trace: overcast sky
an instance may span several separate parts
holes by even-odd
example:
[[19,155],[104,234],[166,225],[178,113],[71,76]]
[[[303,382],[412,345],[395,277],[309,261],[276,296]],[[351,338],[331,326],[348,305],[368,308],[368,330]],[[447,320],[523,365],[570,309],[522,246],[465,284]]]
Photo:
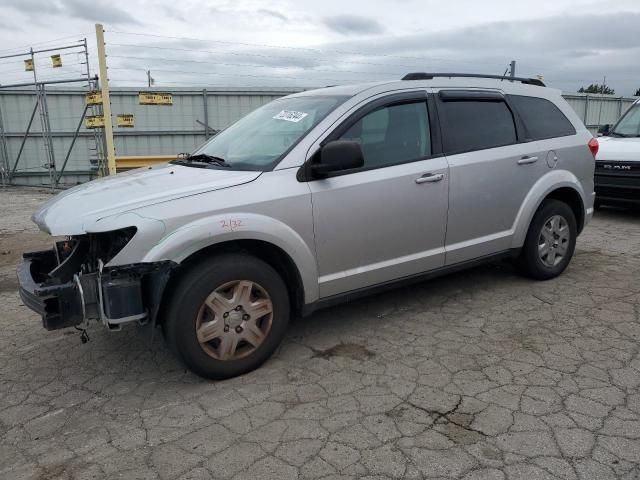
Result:
[[[640,0],[544,0],[532,1],[502,0],[399,0],[391,1],[349,0],[200,1],[196,0],[2,0],[0,7],[0,56],[20,51],[30,44],[37,48],[59,46],[76,38],[89,38],[92,69],[96,65],[94,23],[101,22],[105,25],[111,80],[114,85],[146,86],[146,72],[149,68],[158,88],[184,86],[316,86],[398,78],[408,71],[452,71],[503,74],[510,60],[517,60],[516,74],[523,76],[543,75],[546,84],[570,92],[590,83],[601,83],[604,77],[617,94],[632,95],[640,86]],[[37,56],[36,65],[41,78],[68,78],[82,73],[81,57],[72,51],[62,51],[64,68],[52,70],[48,53]],[[0,84],[30,80],[20,58],[0,60]],[[70,36],[58,42],[49,41]]]

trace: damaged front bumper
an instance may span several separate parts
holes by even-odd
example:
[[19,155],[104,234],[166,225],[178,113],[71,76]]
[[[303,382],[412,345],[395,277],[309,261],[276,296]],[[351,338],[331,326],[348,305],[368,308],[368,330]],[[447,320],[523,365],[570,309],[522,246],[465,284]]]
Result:
[[50,273],[61,270],[65,262],[60,263],[55,249],[24,254],[22,263],[18,268],[19,293],[24,304],[42,317],[43,327],[49,330],[53,330],[86,324],[91,320],[99,321],[111,329],[118,329],[124,323],[135,321],[145,323],[150,321],[155,323],[162,295],[170,274],[175,264],[169,261],[152,263],[143,263],[104,268],[101,263],[97,270],[89,273],[77,272],[67,276],[67,282]]
[[19,292],[24,305],[41,315],[44,329],[53,330],[78,325],[84,320],[82,296],[78,287],[74,282],[62,284],[47,284],[45,275],[56,267],[56,258],[54,250],[50,250],[28,253],[23,256],[23,262],[18,268],[17,273],[19,284]]

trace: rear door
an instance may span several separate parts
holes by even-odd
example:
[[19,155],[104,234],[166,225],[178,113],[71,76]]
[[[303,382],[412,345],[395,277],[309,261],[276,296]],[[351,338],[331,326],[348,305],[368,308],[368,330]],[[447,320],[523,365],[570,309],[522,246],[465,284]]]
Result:
[[[526,138],[536,142],[539,149],[537,154],[549,169],[567,169],[579,177],[585,187],[593,183],[593,163],[592,158],[587,152],[584,142],[575,140],[576,130],[570,121],[558,107],[550,99],[521,95],[509,95],[508,98],[511,105],[516,109],[524,127]],[[585,158],[586,158],[589,168],[585,168]],[[589,187],[588,192],[593,190]]]
[[450,176],[449,212],[445,246],[446,252],[446,264],[450,265],[510,249],[517,214],[526,196],[534,184],[547,168],[545,158],[540,158],[540,150],[537,144],[526,139],[519,117],[502,93],[498,91],[487,91],[441,90],[438,94],[438,111],[442,127],[443,150],[449,163]]

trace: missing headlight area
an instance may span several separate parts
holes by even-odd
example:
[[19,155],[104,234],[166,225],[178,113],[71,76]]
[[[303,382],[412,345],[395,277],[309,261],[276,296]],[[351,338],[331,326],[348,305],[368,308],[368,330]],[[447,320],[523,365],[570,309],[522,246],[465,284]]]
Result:
[[23,264],[19,269],[20,293],[25,304],[41,314],[44,327],[49,330],[78,326],[85,328],[91,320],[97,320],[111,329],[118,329],[124,323],[134,321],[142,323],[155,322],[161,296],[174,263],[170,261],[113,266],[106,266],[131,240],[136,232],[135,226],[119,230],[75,236],[56,243],[53,249],[25,254]]
[[90,255],[94,258],[98,258],[105,264],[111,261],[129,242],[133,238],[137,231],[137,227],[128,227],[121,229],[108,232],[94,233],[88,234],[88,240],[90,248]]

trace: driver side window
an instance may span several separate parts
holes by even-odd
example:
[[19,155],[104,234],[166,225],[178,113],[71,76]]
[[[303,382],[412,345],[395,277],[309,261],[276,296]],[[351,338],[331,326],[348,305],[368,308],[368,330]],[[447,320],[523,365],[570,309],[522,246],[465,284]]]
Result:
[[426,102],[420,102],[406,103],[386,106],[369,113],[360,119],[343,134],[339,139],[356,141],[361,144],[364,157],[364,169],[379,168],[408,162],[431,156],[431,140],[429,122]]

